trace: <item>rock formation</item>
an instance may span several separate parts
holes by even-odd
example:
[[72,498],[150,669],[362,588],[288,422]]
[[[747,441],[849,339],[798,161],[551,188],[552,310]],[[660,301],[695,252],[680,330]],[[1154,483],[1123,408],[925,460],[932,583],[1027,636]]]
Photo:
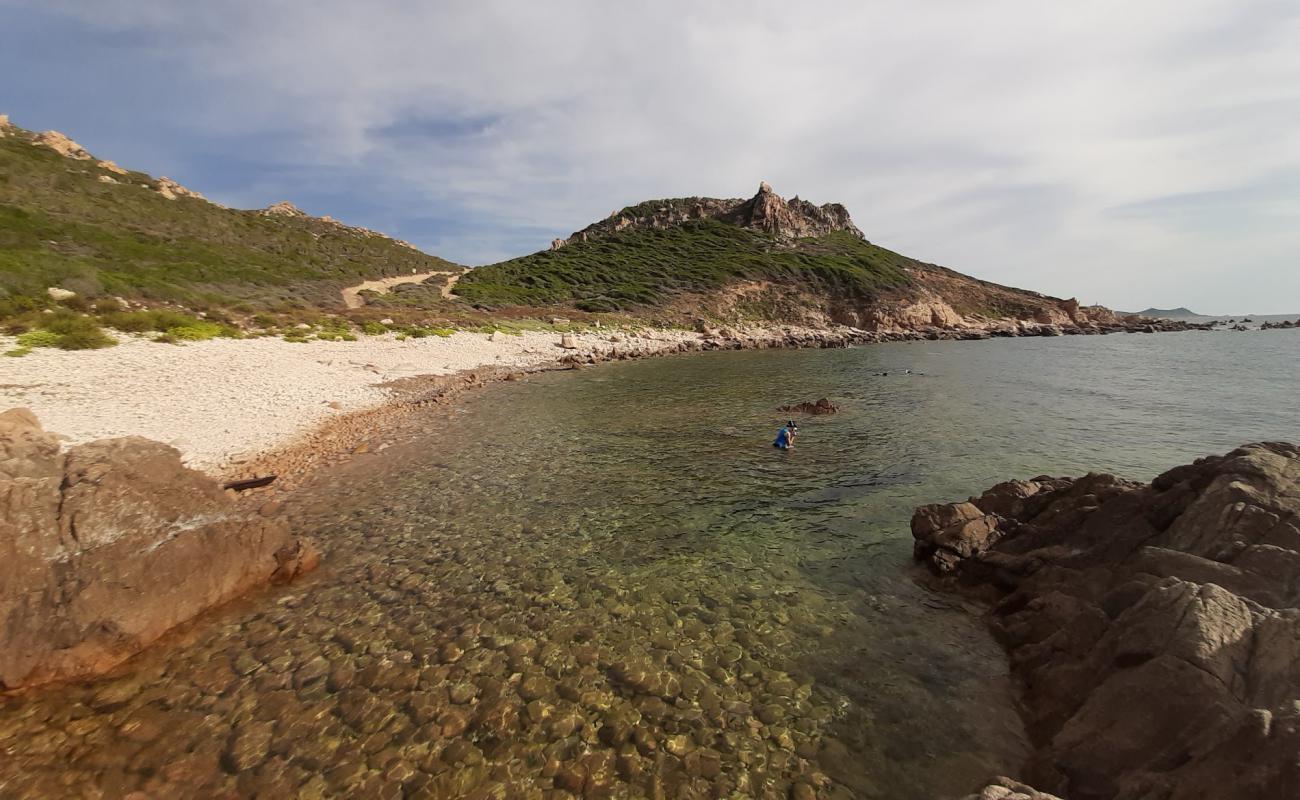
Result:
[[567,239],[555,239],[550,249],[558,249],[569,243],[620,231],[631,227],[650,228],[664,228],[691,220],[710,218],[766,232],[781,240],[822,236],[837,231],[846,231],[861,239],[864,235],[853,223],[847,210],[842,204],[834,203],[819,206],[796,197],[788,201],[776,194],[765,180],[751,199],[721,199],[696,197],[650,201],[612,213],[608,218],[574,233]]
[[40,133],[35,137],[34,142],[39,145],[47,147],[66,157],[79,160],[90,160],[93,156],[76,142],[60,132],[51,130]]
[[192,190],[165,176],[157,180],[156,191],[168,200],[174,200],[180,197],[186,197],[201,200],[207,202],[207,198],[201,194]]
[[261,214],[265,216],[308,217],[308,215],[289,201],[281,201],[261,210]]
[[721,217],[738,225],[764,231],[781,239],[787,239],[823,236],[836,231],[845,231],[863,239],[863,234],[853,223],[847,210],[843,205],[835,203],[818,206],[797,197],[787,201],[776,194],[765,180],[755,196]]
[[991,625],[1010,654],[1011,669],[1023,689],[1024,716],[1036,751],[1024,773],[1030,784],[1075,800],[1216,798],[1222,800],[1300,797],[1300,575],[1300,447],[1267,442],[1170,470],[1146,485],[1096,473],[1078,479],[1044,477],[1000,484],[968,502],[919,507],[912,523],[917,556],[940,575],[943,587],[965,589],[992,600]]
[[795,404],[785,405],[778,407],[777,411],[789,413],[804,413],[812,415],[824,415],[833,414],[838,412],[839,408],[827,398],[822,398],[816,401],[807,401]]
[[183,467],[174,448],[136,437],[96,441],[63,451],[56,436],[44,431],[34,416],[23,408],[0,413],[0,690],[98,674],[126,659],[175,626],[258,585],[271,581],[286,581],[314,567],[318,557],[311,541],[292,537],[284,523],[273,518],[237,513],[234,502],[210,477]]

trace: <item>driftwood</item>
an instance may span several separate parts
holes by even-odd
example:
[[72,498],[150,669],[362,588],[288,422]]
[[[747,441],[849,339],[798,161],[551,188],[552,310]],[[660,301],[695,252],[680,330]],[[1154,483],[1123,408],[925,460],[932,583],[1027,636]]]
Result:
[[236,491],[242,491],[266,486],[276,480],[277,475],[270,475],[255,478],[228,482],[223,485],[223,489],[228,489]]

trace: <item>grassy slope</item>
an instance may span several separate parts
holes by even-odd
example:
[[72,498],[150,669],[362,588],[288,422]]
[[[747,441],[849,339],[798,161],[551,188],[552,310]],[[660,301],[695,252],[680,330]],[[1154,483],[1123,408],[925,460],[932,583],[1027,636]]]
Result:
[[586,311],[608,311],[666,304],[676,292],[717,289],[736,279],[791,279],[838,294],[867,299],[884,290],[905,286],[911,281],[904,269],[917,262],[840,232],[815,240],[802,240],[792,247],[778,246],[774,239],[761,233],[705,218],[662,229],[634,228],[472,270],[457,283],[454,293],[470,302],[483,306],[571,304]]
[[[28,141],[24,131],[0,139],[0,302],[26,297],[44,304],[46,287],[62,286],[90,296],[105,294],[180,302],[194,306],[244,304],[256,309],[338,304],[338,289],[361,280],[402,273],[460,269],[449,262],[413,250],[381,237],[367,235],[313,218],[267,217],[257,212],[226,209],[192,198],[166,199],[151,188],[156,183],[145,173],[115,174],[96,166],[96,161],[74,160]],[[118,184],[99,182],[101,174],[114,178]]]

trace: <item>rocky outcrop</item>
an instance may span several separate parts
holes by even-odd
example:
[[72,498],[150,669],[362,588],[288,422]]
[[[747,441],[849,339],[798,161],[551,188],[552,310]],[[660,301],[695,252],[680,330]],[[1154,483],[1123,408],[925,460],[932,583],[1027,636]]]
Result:
[[1001,484],[963,503],[919,507],[912,522],[916,557],[929,565],[943,587],[964,589],[992,600],[991,625],[1008,651],[1013,673],[1022,687],[1024,714],[1036,751],[1023,776],[1036,787],[1076,800],[1211,798],[1229,800],[1300,796],[1300,555],[1300,447],[1267,442],[1173,469],[1146,485],[1095,473],[1078,479],[1044,477]]
[[192,190],[165,176],[158,178],[156,185],[156,191],[165,198],[170,200],[174,200],[180,197],[184,197],[206,201],[208,199],[201,194]]
[[836,203],[819,206],[796,197],[786,201],[774,192],[769,184],[763,181],[754,197],[721,216],[723,220],[740,226],[760,230],[782,239],[820,237],[836,231],[845,231],[863,239],[863,234],[853,223],[847,210],[843,205]]
[[788,413],[803,413],[813,415],[824,415],[833,414],[838,412],[839,408],[827,398],[822,398],[816,401],[807,401],[795,404],[785,405],[778,407],[777,411]]
[[265,208],[260,211],[263,216],[308,217],[307,213],[303,211],[292,203],[288,201],[281,201]]
[[836,231],[845,231],[861,239],[864,235],[853,223],[847,210],[842,204],[834,203],[818,206],[796,196],[788,201],[776,194],[766,181],[760,183],[758,192],[750,199],[724,199],[693,197],[650,201],[612,213],[608,218],[576,232],[566,239],[555,239],[550,249],[558,249],[569,243],[619,232],[628,228],[665,228],[693,220],[710,218],[765,232],[781,240],[823,236]]
[[1284,320],[1277,322],[1272,322],[1266,321],[1260,326],[1260,330],[1275,330],[1300,328],[1300,318],[1295,321]]
[[35,136],[34,143],[54,150],[65,157],[80,160],[90,160],[93,156],[79,144],[65,135],[57,131],[49,130]]
[[44,431],[34,416],[22,408],[0,413],[0,690],[99,674],[126,659],[175,626],[258,585],[271,581],[286,581],[315,567],[317,555],[312,542],[292,536],[285,524],[271,517],[238,512],[232,499],[210,477],[183,467],[174,448],[136,437],[96,441],[63,451],[56,436]]

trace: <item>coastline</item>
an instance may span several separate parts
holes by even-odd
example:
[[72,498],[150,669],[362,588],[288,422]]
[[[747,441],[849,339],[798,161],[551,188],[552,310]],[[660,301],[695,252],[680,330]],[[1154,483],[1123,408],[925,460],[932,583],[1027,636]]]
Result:
[[572,333],[528,331],[515,335],[464,332],[403,341],[388,335],[347,342],[290,343],[279,339],[217,339],[176,346],[159,345],[141,337],[124,336],[118,347],[95,351],[39,350],[21,359],[6,359],[5,381],[0,384],[0,408],[27,407],[67,445],[126,436],[142,436],[177,448],[186,465],[227,481],[276,473],[278,490],[288,489],[310,469],[379,446],[385,427],[412,408],[445,403],[469,389],[538,372],[568,369],[605,362],[711,350],[842,347],[883,342],[1188,330],[1188,326],[1146,324],[1114,328],[1067,328],[1029,323],[1014,327],[1000,326],[871,331],[844,326],[817,327],[787,326],[698,330],[648,329]]

